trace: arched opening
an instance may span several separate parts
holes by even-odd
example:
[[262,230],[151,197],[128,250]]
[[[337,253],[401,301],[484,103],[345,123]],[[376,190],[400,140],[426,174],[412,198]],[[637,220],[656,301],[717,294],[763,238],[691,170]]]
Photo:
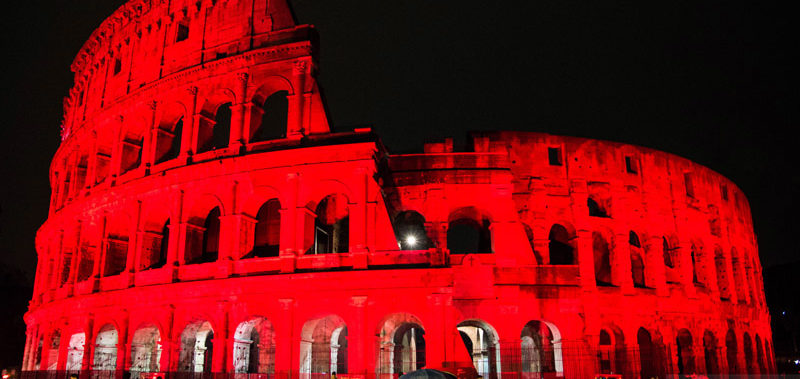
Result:
[[83,332],[72,334],[69,341],[67,353],[67,357],[65,369],[68,374],[79,374],[81,370],[85,345],[85,333]]
[[692,244],[690,250],[691,261],[692,265],[693,283],[698,284],[703,284],[705,283],[701,280],[703,276],[699,275],[699,270],[698,263],[699,255],[698,257],[699,252],[695,244]]
[[276,257],[279,255],[280,233],[280,225],[281,221],[280,210],[281,206],[278,199],[271,199],[264,203],[259,209],[256,216],[256,220],[253,251],[244,258],[257,257]]
[[695,366],[695,360],[693,348],[693,339],[690,333],[687,329],[681,329],[676,337],[677,357],[677,362],[679,374],[692,374],[696,373]]
[[542,252],[537,250],[534,239],[534,235],[533,231],[531,227],[525,223],[521,223],[525,232],[528,243],[534,255],[535,260],[537,265],[543,265],[543,259]]
[[197,131],[198,135],[198,143],[197,152],[200,153],[227,147],[229,143],[231,124],[231,118],[232,114],[231,107],[232,103],[228,102],[220,105],[214,113],[212,122],[209,114],[204,114],[208,119],[201,118],[199,127]]
[[394,337],[394,372],[399,373],[407,373],[425,367],[426,363],[424,331],[419,325],[408,323],[404,323],[397,328]]
[[754,358],[754,354],[752,344],[752,340],[748,332],[743,333],[743,350],[746,364],[747,374],[756,374],[756,363]]
[[143,241],[141,261],[139,265],[139,270],[145,270],[161,268],[167,263],[169,245],[170,225],[170,220],[168,219],[159,227],[152,225],[143,236]]
[[118,333],[115,327],[110,324],[106,324],[101,328],[96,337],[92,369],[97,373],[97,371],[112,371],[116,369],[117,355]]
[[660,339],[656,340],[652,337],[651,333],[644,328],[640,327],[637,333],[637,341],[639,350],[640,372],[642,378],[656,378],[654,377],[665,378],[665,364],[669,361],[665,358],[663,349],[660,346]]
[[180,155],[182,131],[184,126],[183,117],[179,117],[173,122],[163,123],[157,128],[155,161],[156,163],[160,163],[175,159]]
[[317,206],[315,212],[316,217],[314,221],[314,241],[311,253],[317,254],[343,253],[349,251],[349,210],[347,198],[339,194],[326,196]]
[[601,202],[591,197],[587,197],[587,205],[589,213],[589,216],[595,217],[599,217],[608,218],[609,216],[607,209],[603,206]]
[[188,325],[181,334],[181,348],[180,352],[178,370],[184,372],[207,373],[212,372],[213,343],[214,333],[210,323],[206,321],[197,321]]
[[574,242],[575,236],[571,235],[565,227],[559,224],[554,224],[551,228],[549,234],[549,257],[551,265],[575,265]]
[[643,249],[642,251],[640,240],[638,236],[634,231],[630,231],[629,234],[630,258],[632,280],[634,287],[641,288],[646,288],[645,268],[643,256]]
[[423,250],[427,249],[431,246],[431,242],[427,234],[425,227],[425,218],[419,213],[415,211],[404,211],[397,214],[394,219],[394,230],[399,246],[401,250]]
[[545,374],[550,373],[563,374],[563,366],[560,334],[556,328],[544,322],[533,320],[526,324],[521,333],[521,371],[524,373],[534,373]]
[[140,166],[142,161],[142,151],[144,136],[131,130],[127,130],[122,139],[120,149],[120,174],[123,174]]
[[381,338],[377,374],[394,374],[407,373],[422,368],[426,365],[425,332],[419,319],[412,315],[403,313],[390,315],[383,323],[378,334]]
[[138,378],[140,373],[159,372],[161,354],[160,335],[158,328],[153,325],[143,325],[134,332],[131,344],[131,359],[130,372],[132,378]]
[[300,347],[300,373],[308,377],[318,377],[323,374],[327,377],[334,373],[340,374],[348,372],[347,363],[348,359],[347,326],[339,316],[329,315],[308,321],[303,325]]
[[601,234],[597,232],[592,232],[593,246],[594,268],[596,283],[599,286],[612,286],[612,280],[610,254],[609,244]]
[[764,355],[764,350],[761,338],[758,334],[755,335],[756,345],[756,355],[757,355],[756,359],[758,364],[759,371],[762,375],[766,373],[766,369]]
[[679,276],[675,267],[675,251],[674,247],[670,244],[666,237],[662,237],[662,251],[663,259],[665,267],[665,271],[666,281],[669,283],[679,283]]
[[126,268],[131,228],[128,219],[123,215],[116,215],[109,218],[106,229],[107,229],[104,264],[102,269],[101,276],[105,277],[117,275],[123,272]]
[[726,347],[726,357],[727,363],[729,374],[740,373],[742,372],[738,366],[738,348],[737,339],[735,334],[733,330],[728,330],[725,343]]
[[234,369],[236,373],[267,374],[273,374],[275,371],[275,351],[274,330],[271,323],[266,319],[262,317],[258,317],[253,319],[240,323],[236,329],[234,337],[233,360]]
[[481,320],[467,320],[458,324],[457,328],[466,347],[472,359],[473,364],[479,375],[484,378],[491,379],[499,378],[502,371],[500,361],[501,356],[498,335],[492,326]]
[[705,359],[706,374],[720,374],[720,373],[717,355],[717,339],[711,331],[706,330],[703,337],[703,343]]
[[44,343],[44,338],[40,337],[38,340],[34,354],[34,370],[39,371],[37,370],[41,370],[41,365]]
[[451,214],[447,232],[447,247],[452,254],[492,253],[492,245],[489,218],[473,207],[462,208]]
[[[78,259],[76,281],[81,282],[87,280],[93,275],[96,252],[100,247],[95,242],[88,238],[79,238],[77,245]],[[84,234],[89,231],[85,228],[79,233]]]
[[251,142],[255,142],[272,140],[285,138],[287,129],[288,111],[288,91],[283,90],[275,92],[271,95],[261,104],[259,104],[261,113],[261,122],[252,132],[250,139]]
[[196,263],[207,263],[216,261],[219,253],[220,221],[221,212],[219,207],[214,207],[205,218],[202,229],[200,231],[202,238],[199,251],[195,248],[191,257],[186,257],[187,263],[191,264]]
[[740,303],[746,303],[746,287],[747,285],[745,276],[742,271],[743,270],[742,263],[735,248],[731,248],[731,255],[733,270],[734,280],[734,284],[737,296],[737,301]]
[[730,286],[728,275],[726,261],[722,250],[718,245],[715,249],[715,263],[716,277],[718,285],[719,291],[719,295],[722,300],[726,300],[730,299],[730,291],[729,284]]
[[621,374],[625,372],[626,360],[626,352],[622,333],[612,330],[601,329],[599,335],[598,364],[599,362],[600,373],[609,374]]
[[61,336],[60,330],[56,329],[52,333],[50,337],[50,341],[48,353],[48,365],[47,370],[56,370],[58,363],[59,352],[60,348]]

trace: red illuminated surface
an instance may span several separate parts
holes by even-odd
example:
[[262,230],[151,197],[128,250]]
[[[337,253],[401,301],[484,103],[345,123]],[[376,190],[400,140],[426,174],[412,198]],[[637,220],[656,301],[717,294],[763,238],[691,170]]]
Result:
[[326,377],[334,370],[342,377],[391,376],[423,367],[473,367],[485,377],[591,377],[597,372],[647,378],[676,373],[774,373],[772,340],[748,202],[736,185],[713,171],[676,156],[632,145],[535,133],[501,132],[473,135],[469,152],[454,152],[450,141],[425,145],[424,154],[391,155],[369,129],[331,133],[317,84],[316,33],[310,25],[295,25],[284,0],[226,1],[131,1],[106,20],[83,47],[72,66],[76,82],[64,104],[63,141],[51,163],[51,212],[36,238],[39,265],[29,313],[23,370],[108,375],[162,372],[177,378],[190,372],[275,374],[284,377]]

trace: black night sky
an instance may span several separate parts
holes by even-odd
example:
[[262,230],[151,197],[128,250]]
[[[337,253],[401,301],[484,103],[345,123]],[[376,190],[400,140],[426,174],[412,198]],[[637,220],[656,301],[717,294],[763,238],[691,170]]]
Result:
[[[798,124],[797,36],[794,15],[784,4],[771,1],[581,1],[561,0],[500,2],[463,0],[337,1],[291,0],[298,22],[317,25],[321,38],[321,81],[335,129],[371,124],[392,152],[421,151],[422,143],[452,136],[462,145],[468,130],[528,130],[633,143],[681,155],[725,175],[741,187],[750,201],[764,267],[800,260],[800,249],[793,238],[800,227],[796,162],[797,143],[790,133]],[[90,33],[121,4],[121,0],[31,0],[4,7],[0,24],[3,50],[2,126],[0,220],[0,267],[5,271],[19,268],[32,279],[35,263],[34,234],[46,217],[49,196],[48,165],[58,145],[62,101],[73,81],[69,64]]]

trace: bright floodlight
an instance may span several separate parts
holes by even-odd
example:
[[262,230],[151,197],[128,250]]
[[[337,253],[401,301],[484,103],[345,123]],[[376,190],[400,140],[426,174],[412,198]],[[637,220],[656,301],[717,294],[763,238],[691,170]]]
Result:
[[412,235],[410,235],[406,237],[405,241],[407,246],[409,247],[413,247],[416,245],[417,241],[416,237]]

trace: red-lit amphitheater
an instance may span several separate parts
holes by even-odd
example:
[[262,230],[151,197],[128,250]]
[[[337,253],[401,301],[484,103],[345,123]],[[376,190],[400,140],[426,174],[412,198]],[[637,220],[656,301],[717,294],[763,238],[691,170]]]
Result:
[[747,199],[735,184],[705,167],[667,153],[620,143],[525,132],[473,133],[467,151],[454,151],[452,140],[426,144],[422,153],[393,155],[369,128],[332,132],[319,89],[317,34],[311,25],[296,25],[286,0],[131,0],[105,20],[86,42],[71,65],[76,81],[65,100],[61,144],[52,160],[50,214],[37,235],[38,268],[27,323],[23,371],[28,377],[59,378],[73,373],[85,378],[328,378],[393,378],[425,366],[491,378],[592,378],[598,374],[618,374],[626,378],[662,378],[685,374],[773,374],[774,358],[757,245]]

